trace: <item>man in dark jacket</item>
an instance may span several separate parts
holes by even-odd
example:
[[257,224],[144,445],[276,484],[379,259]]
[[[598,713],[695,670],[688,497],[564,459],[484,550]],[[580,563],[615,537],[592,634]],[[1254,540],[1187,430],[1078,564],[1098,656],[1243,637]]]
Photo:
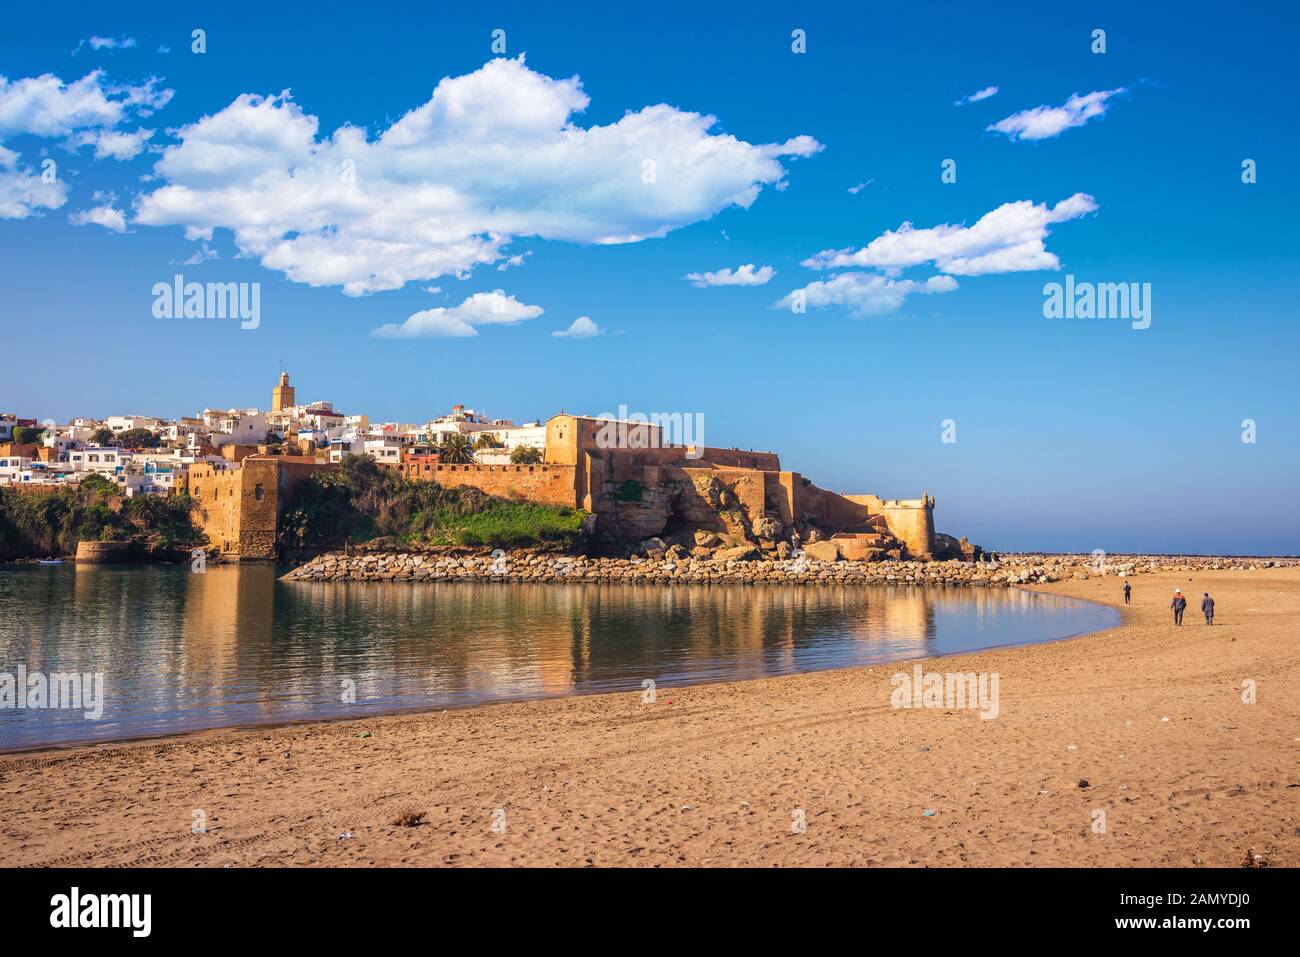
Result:
[[1214,613],[1214,601],[1207,591],[1204,595],[1201,608],[1205,616],[1207,625],[1212,625]]
[[1131,585],[1126,581],[1124,581],[1123,586],[1124,603],[1126,605],[1130,604]]
[[1180,589],[1176,589],[1171,604],[1174,612],[1175,624],[1181,627],[1184,612],[1187,604],[1186,597],[1182,594]]

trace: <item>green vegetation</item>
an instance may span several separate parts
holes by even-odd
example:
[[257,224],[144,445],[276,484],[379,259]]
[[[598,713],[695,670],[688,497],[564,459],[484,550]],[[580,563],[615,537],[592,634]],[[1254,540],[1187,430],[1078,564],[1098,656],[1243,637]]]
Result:
[[473,444],[475,450],[483,449],[504,448],[504,444],[494,433],[484,432],[478,435]]
[[281,519],[282,541],[292,547],[326,547],[384,537],[419,544],[518,547],[550,542],[571,545],[578,539],[585,513],[575,509],[494,498],[475,488],[444,487],[434,482],[411,480],[399,470],[381,467],[368,456],[346,456],[339,471],[317,472],[299,484]]
[[41,428],[18,426],[13,429],[12,437],[12,441],[17,444],[35,444],[43,434],[45,430]]
[[457,514],[454,510],[425,512],[416,517],[423,539],[433,544],[457,544],[469,546],[526,547],[548,542],[570,545],[578,538],[585,513],[579,510],[525,502],[490,499],[484,510],[467,514]]
[[92,443],[97,446],[106,446],[113,442],[115,437],[113,432],[105,427],[101,427],[94,432],[92,436]]
[[49,492],[0,488],[0,560],[74,554],[79,540],[129,540],[150,548],[168,548],[178,543],[200,541],[203,536],[190,519],[191,499],[183,494],[167,497],[144,495],[122,500],[114,483],[95,475],[85,477],[78,488],[59,488]]
[[473,446],[463,433],[451,433],[445,436],[439,448],[440,460],[445,463],[452,464],[468,464],[474,462],[474,453]]
[[116,436],[116,444],[126,448],[157,448],[161,440],[158,434],[150,430],[142,428],[134,428],[122,432]]
[[513,464],[540,464],[543,459],[542,450],[531,447],[526,447],[521,445],[514,448],[510,455],[510,462]]
[[640,502],[645,492],[645,486],[641,483],[633,480],[629,480],[620,484],[615,493],[616,500],[622,502]]

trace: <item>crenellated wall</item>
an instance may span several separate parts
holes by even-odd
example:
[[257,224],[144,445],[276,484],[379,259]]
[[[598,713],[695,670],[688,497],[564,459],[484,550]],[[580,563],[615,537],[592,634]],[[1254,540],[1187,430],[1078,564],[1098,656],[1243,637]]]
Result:
[[577,467],[573,465],[551,464],[514,465],[447,464],[418,461],[406,464],[407,477],[419,480],[431,480],[445,486],[475,487],[490,495],[503,498],[522,498],[532,501],[575,508],[580,506],[577,489]]
[[849,501],[860,504],[870,513],[882,516],[887,522],[890,533],[904,543],[912,556],[920,558],[933,558],[935,551],[935,531],[933,519],[934,497],[926,494],[919,500],[886,500],[874,495],[844,495]]

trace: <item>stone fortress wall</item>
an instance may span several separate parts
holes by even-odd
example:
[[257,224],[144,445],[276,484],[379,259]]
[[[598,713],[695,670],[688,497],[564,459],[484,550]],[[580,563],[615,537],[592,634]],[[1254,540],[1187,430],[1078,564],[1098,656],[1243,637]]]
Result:
[[[928,495],[912,500],[884,499],[872,494],[840,494],[819,488],[797,472],[783,470],[777,453],[665,444],[657,425],[628,422],[620,431],[606,419],[560,414],[548,420],[543,463],[530,465],[444,464],[428,456],[415,456],[399,465],[410,479],[480,489],[490,495],[583,509],[592,515],[592,532],[608,543],[634,545],[657,536],[691,546],[695,535],[716,535],[726,544],[758,543],[771,550],[779,544],[827,542],[818,552],[855,560],[961,557],[951,539],[937,540],[933,520],[934,498]],[[336,466],[306,458],[256,454],[242,458],[239,469],[206,464],[193,466],[184,485],[196,501],[198,521],[221,556],[234,560],[268,560],[277,557],[278,521],[295,485],[314,470]]]

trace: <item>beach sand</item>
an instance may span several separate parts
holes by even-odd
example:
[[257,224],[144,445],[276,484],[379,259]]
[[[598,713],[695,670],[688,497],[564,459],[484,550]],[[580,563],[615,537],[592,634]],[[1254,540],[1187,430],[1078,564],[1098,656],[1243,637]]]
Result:
[[[640,691],[417,715],[191,735],[149,742],[0,757],[0,859],[7,865],[610,865],[1241,866],[1249,853],[1272,866],[1300,865],[1300,568],[1163,573],[1134,577],[1134,602],[1118,629],[1051,644],[925,660],[925,671],[999,673],[1000,714],[984,721],[976,710],[894,709],[890,678],[908,663],[687,688],[660,688],[655,704],[642,704]],[[1047,591],[1120,605],[1120,581],[1112,577],[1045,585]],[[1185,626],[1175,629],[1167,603],[1176,585],[1190,598]],[[1205,589],[1217,599],[1218,622],[1206,628],[1198,610]],[[406,810],[425,813],[418,827],[393,823]],[[1245,680],[1255,682],[1257,702],[1243,703]],[[208,833],[190,832],[199,810]]]

